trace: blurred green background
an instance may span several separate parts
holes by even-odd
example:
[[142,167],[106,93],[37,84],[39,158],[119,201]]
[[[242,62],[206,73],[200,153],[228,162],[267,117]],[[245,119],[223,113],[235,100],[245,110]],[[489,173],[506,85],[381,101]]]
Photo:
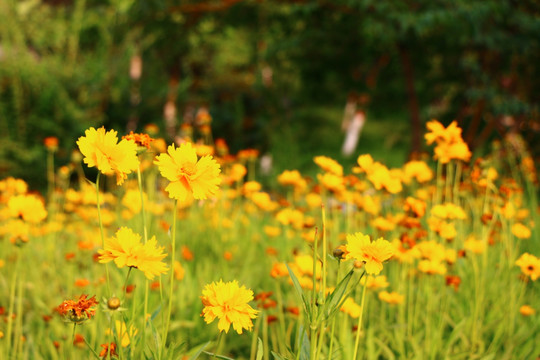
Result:
[[[167,141],[172,143],[183,123],[191,123],[200,107],[208,108],[212,117],[213,138],[224,137],[233,152],[250,147],[273,155],[274,173],[295,168],[308,173],[314,156],[324,154],[335,158],[346,165],[354,163],[357,154],[368,153],[391,166],[398,166],[410,156],[424,150],[422,135],[426,122],[434,117],[447,124],[455,118],[464,129],[465,139],[473,149],[482,149],[491,139],[503,137],[510,132],[520,132],[532,146],[534,156],[539,155],[540,49],[540,5],[537,1],[471,0],[442,1],[338,0],[321,1],[207,0],[197,1],[161,0],[1,0],[0,11],[0,179],[9,175],[25,178],[34,187],[44,187],[46,165],[43,138],[56,135],[60,141],[56,164],[67,163],[76,140],[89,126],[117,129],[121,135],[129,130],[142,131],[146,124],[155,123]],[[343,140],[342,121],[347,100],[356,99],[356,108],[366,112],[367,120],[355,153],[347,158],[340,153]]]

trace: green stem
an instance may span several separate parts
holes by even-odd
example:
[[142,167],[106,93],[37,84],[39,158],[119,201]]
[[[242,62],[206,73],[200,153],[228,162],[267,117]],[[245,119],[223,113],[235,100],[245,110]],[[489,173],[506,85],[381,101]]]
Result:
[[218,336],[217,345],[216,343],[216,348],[213,354],[212,359],[215,359],[216,357],[217,351],[218,353],[221,343],[221,342],[223,335],[223,331],[220,331],[219,335]]
[[[141,206],[141,213],[143,226],[144,242],[146,245],[148,237],[147,231],[146,216],[144,202],[143,189],[142,178],[140,168],[140,162],[137,171],[138,187],[139,187]],[[145,279],[145,295],[144,299],[143,322],[142,349],[144,355],[146,341],[146,326],[147,322],[146,319],[146,315],[148,311],[148,296],[149,292],[148,279]]]
[[[103,249],[105,249],[105,239],[103,226],[101,212],[100,200],[99,191],[99,185],[101,174],[102,173],[98,172],[95,185],[96,191],[96,198],[97,204],[98,218]],[[106,270],[107,287],[108,293],[108,297],[112,296],[111,295],[110,280],[108,265],[108,263],[105,264]]]
[[175,199],[174,204],[173,213],[172,238],[171,266],[170,285],[169,292],[168,313],[167,318],[166,325],[164,329],[163,340],[163,350],[166,346],[166,342],[170,324],[171,311],[172,307],[172,303],[174,292],[173,294],[174,278],[174,269],[176,246],[175,247],[176,239],[176,226],[177,210],[178,200]]
[[357,331],[354,350],[353,358],[351,359],[356,360],[358,351],[360,335],[361,331],[363,314],[364,314],[365,298],[367,286],[367,279],[363,285],[363,289],[361,303],[361,312],[359,318],[357,327]]

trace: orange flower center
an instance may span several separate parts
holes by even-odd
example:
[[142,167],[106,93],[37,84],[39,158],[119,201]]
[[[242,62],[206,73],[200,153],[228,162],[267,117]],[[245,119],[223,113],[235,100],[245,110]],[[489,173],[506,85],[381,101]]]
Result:
[[185,163],[181,168],[182,173],[186,176],[191,176],[195,174],[196,172],[196,164],[192,163]]

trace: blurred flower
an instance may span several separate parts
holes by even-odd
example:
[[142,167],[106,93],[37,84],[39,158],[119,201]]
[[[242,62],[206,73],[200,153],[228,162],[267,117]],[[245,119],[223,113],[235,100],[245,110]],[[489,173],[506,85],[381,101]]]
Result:
[[363,277],[361,281],[360,280],[361,284],[366,284],[366,286],[370,289],[375,289],[373,290],[385,288],[389,286],[389,284],[387,280],[387,277],[383,275],[379,276],[371,276],[371,275],[366,278],[367,277]]
[[540,259],[535,256],[528,253],[525,253],[520,256],[520,258],[514,263],[521,268],[522,273],[530,277],[533,281],[537,280],[540,276]]
[[340,311],[341,311],[347,314],[353,318],[358,318],[360,315],[362,311],[362,307],[356,303],[352,297],[348,297],[343,303],[340,309]]
[[520,239],[527,239],[531,237],[531,230],[527,227],[524,225],[520,223],[516,223],[512,225],[511,230],[513,235]]
[[347,235],[347,243],[346,248],[347,252],[346,259],[353,258],[365,262],[365,268],[367,273],[376,275],[379,274],[383,267],[382,263],[390,258],[394,253],[394,247],[386,240],[380,238],[373,242],[371,242],[370,237],[359,232]]
[[342,175],[343,177],[343,167],[336,161],[328,157],[324,156],[317,156],[314,158],[314,162],[325,171],[341,177]]
[[195,150],[191,143],[182,143],[178,149],[173,145],[168,146],[168,154],[161,154],[156,158],[155,163],[158,166],[162,176],[172,182],[164,189],[168,192],[170,197],[182,201],[186,201],[191,195],[196,199],[205,199],[216,194],[218,190],[218,186],[221,182],[220,173],[220,165],[210,156],[204,156],[198,160]]
[[123,136],[122,139],[130,140],[132,141],[140,147],[145,147],[146,149],[150,149],[151,142],[155,140],[152,138],[147,134],[139,133],[135,133],[131,130],[130,134]]
[[218,330],[228,332],[231,324],[238,334],[242,334],[243,329],[251,330],[253,326],[251,319],[256,318],[257,311],[252,308],[248,303],[253,299],[253,291],[247,289],[243,286],[240,287],[236,280],[225,283],[221,280],[207,285],[203,290],[201,298],[204,307],[201,315],[208,324],[219,318]]
[[472,253],[479,254],[483,253],[486,249],[486,244],[483,240],[479,240],[474,237],[474,235],[470,235],[464,243],[464,245],[465,249],[471,251]]
[[457,291],[461,283],[461,279],[459,276],[453,275],[449,275],[445,277],[447,287],[448,286],[453,286],[455,291]]
[[42,201],[37,196],[28,194],[29,195],[21,195],[13,196],[9,199],[8,204],[8,208],[10,216],[15,218],[19,217],[28,222],[33,223],[39,223],[47,217],[47,212]]
[[379,299],[390,304],[399,304],[403,303],[404,299],[404,296],[396,292],[391,292],[383,291],[378,294]]
[[418,264],[418,269],[422,272],[433,275],[436,274],[442,275],[446,274],[447,270],[446,266],[444,264],[441,260],[437,259],[424,259],[426,260],[421,260]]
[[537,312],[531,306],[527,305],[522,305],[519,310],[520,314],[524,316],[530,316],[535,314]]
[[47,149],[47,150],[51,151],[55,152],[54,151],[58,150],[58,143],[59,145],[58,138],[56,137],[52,136],[50,137],[46,137],[44,140],[44,144]]
[[104,358],[112,357],[118,357],[118,355],[116,352],[117,345],[113,341],[109,344],[106,343],[99,346],[103,348],[99,354],[99,357]]
[[112,238],[106,239],[104,249],[97,252],[100,254],[99,263],[106,263],[114,260],[115,264],[120,268],[126,266],[139,269],[143,272],[147,278],[151,280],[157,275],[167,272],[167,266],[161,260],[168,255],[163,253],[163,247],[157,247],[157,242],[154,236],[146,243],[142,245],[140,235],[135,233],[130,229],[126,227],[121,227]]
[[422,183],[430,181],[433,177],[433,172],[425,162],[421,161],[409,161],[404,165],[404,169],[405,177],[408,181],[414,178],[417,182]]
[[179,261],[175,261],[174,266],[174,275],[176,279],[176,280],[182,281],[185,275],[185,270],[182,265]]
[[97,167],[100,172],[106,175],[116,174],[117,185],[121,185],[130,173],[138,168],[139,162],[136,152],[137,145],[132,141],[124,139],[118,143],[117,132],[113,130],[106,132],[104,127],[96,129],[92,127],[85,131],[85,136],[79,138],[77,144],[81,152],[84,156],[84,162],[90,167]]

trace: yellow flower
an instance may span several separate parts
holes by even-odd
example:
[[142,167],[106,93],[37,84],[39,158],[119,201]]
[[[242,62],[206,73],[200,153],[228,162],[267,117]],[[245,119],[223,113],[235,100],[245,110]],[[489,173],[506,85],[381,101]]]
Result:
[[409,181],[414,178],[420,183],[423,183],[429,181],[433,178],[433,172],[425,162],[421,161],[410,161],[405,164],[404,168],[405,178]]
[[92,127],[85,131],[85,136],[78,139],[77,144],[81,152],[84,156],[84,162],[90,167],[97,167],[100,172],[106,175],[116,174],[117,185],[121,185],[130,173],[138,168],[139,162],[136,152],[137,148],[136,143],[131,140],[123,139],[118,143],[117,131],[111,130],[106,132],[104,127],[96,129]]
[[418,269],[422,272],[430,274],[437,274],[442,275],[446,274],[447,270],[446,266],[438,259],[429,260],[425,259],[427,260],[421,260],[418,264]]
[[172,182],[164,189],[168,192],[170,197],[181,201],[185,201],[192,196],[196,199],[206,199],[210,196],[214,196],[218,190],[218,186],[221,182],[219,175],[221,170],[219,164],[210,156],[204,156],[198,160],[196,152],[191,143],[182,143],[178,149],[173,144],[168,147],[168,154],[160,154],[156,159],[154,163],[158,166],[162,176]]
[[356,303],[352,297],[348,297],[343,303],[340,309],[340,311],[341,311],[347,314],[353,318],[358,318],[360,315],[362,311],[362,307]]
[[142,244],[140,240],[141,238],[139,234],[135,233],[130,229],[126,227],[122,227],[116,232],[115,237],[105,240],[105,249],[97,251],[100,255],[99,260],[100,263],[106,263],[114,260],[119,269],[125,266],[136,268],[142,271],[148,279],[152,280],[155,276],[167,272],[167,266],[161,260],[167,256],[163,252],[164,247],[157,247],[157,242],[154,236],[146,244]]
[[231,323],[238,334],[242,334],[243,329],[251,330],[253,326],[252,319],[256,318],[257,311],[252,308],[248,303],[253,299],[253,291],[245,288],[244,286],[240,286],[236,280],[225,283],[221,280],[207,285],[203,290],[201,299],[204,306],[201,316],[204,316],[205,322],[209,324],[217,318],[219,319],[218,326],[219,330],[228,333]]
[[464,247],[468,250],[472,252],[472,253],[479,254],[483,253],[486,249],[486,244],[484,241],[476,239],[472,234],[464,243]]
[[333,174],[339,176],[343,176],[343,167],[336,161],[328,157],[324,156],[317,156],[314,158],[314,162],[325,171]]
[[265,234],[269,237],[276,237],[280,235],[281,234],[281,230],[279,227],[273,226],[265,225],[263,229],[264,229]]
[[10,198],[8,202],[8,207],[11,217],[21,218],[25,221],[32,223],[39,223],[47,217],[47,211],[46,211],[42,201],[34,195],[18,195]]
[[347,243],[346,248],[347,252],[346,259],[353,258],[366,263],[365,268],[367,273],[375,275],[379,274],[383,267],[382,263],[390,258],[394,253],[394,248],[388,241],[381,238],[371,243],[370,237],[359,232],[356,233],[347,235]]
[[[130,345],[132,339],[137,335],[138,331],[133,325],[130,326],[128,331],[126,323],[124,321],[116,320],[115,323],[115,327],[116,333],[118,338],[121,339],[121,345],[122,347],[126,347]],[[108,334],[112,333],[110,329],[109,328],[106,332]]]
[[290,185],[294,187],[295,191],[300,192],[304,190],[307,186],[307,182],[301,175],[298,170],[286,170],[279,175],[277,179],[280,184],[284,186]]
[[516,265],[520,267],[523,274],[529,276],[534,281],[540,277],[540,259],[535,256],[528,253],[523,253],[520,257],[515,263]]
[[520,239],[527,239],[531,237],[531,230],[527,227],[524,225],[520,223],[516,223],[512,225],[511,230],[513,235]]
[[379,299],[390,304],[399,304],[403,303],[404,299],[404,296],[396,292],[392,292],[390,293],[386,291],[383,291],[378,294]]
[[383,275],[379,276],[373,276],[363,277],[361,281],[362,285],[366,284],[366,286],[370,289],[380,289],[385,288],[389,286],[389,284],[387,280],[387,277]]
[[185,270],[181,263],[179,261],[175,261],[174,264],[174,275],[176,279],[177,280],[182,281],[185,275]]

